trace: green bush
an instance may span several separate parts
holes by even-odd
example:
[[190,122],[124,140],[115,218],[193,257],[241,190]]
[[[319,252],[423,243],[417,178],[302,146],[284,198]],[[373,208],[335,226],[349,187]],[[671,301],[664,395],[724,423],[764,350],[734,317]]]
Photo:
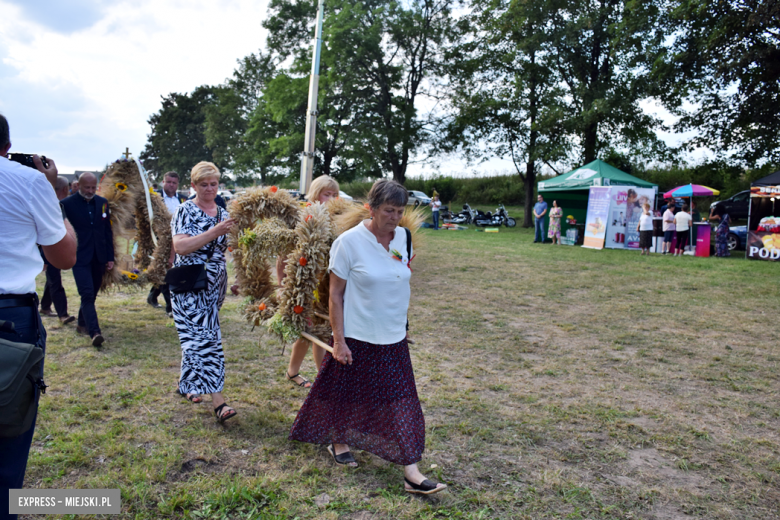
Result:
[[[464,201],[473,204],[491,204],[521,205],[524,201],[524,190],[520,176],[502,175],[503,176],[472,178],[461,178],[446,176],[439,176],[429,179],[407,178],[405,186],[408,190],[418,190],[429,196],[433,195],[434,190],[438,193],[441,201],[446,204],[454,200]],[[367,182],[356,181],[340,185],[343,191],[356,198],[364,199],[374,182]]]

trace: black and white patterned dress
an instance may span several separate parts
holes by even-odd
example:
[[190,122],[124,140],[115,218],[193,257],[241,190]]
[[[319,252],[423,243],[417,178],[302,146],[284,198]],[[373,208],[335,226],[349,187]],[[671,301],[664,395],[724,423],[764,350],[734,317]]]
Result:
[[[209,394],[223,391],[225,375],[219,312],[226,294],[227,280],[225,251],[227,247],[227,236],[223,235],[216,240],[216,245],[207,269],[209,289],[197,292],[171,293],[173,315],[182,349],[181,373],[179,387],[181,393]],[[230,216],[227,212],[218,207],[218,217],[209,216],[192,201],[186,201],[177,209],[171,224],[172,234],[194,236],[202,234]],[[192,253],[185,255],[176,255],[175,266],[199,264],[206,263],[210,243]]]

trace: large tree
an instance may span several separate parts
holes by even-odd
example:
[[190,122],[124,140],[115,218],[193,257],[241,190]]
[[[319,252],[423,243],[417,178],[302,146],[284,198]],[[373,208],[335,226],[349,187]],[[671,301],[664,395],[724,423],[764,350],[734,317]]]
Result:
[[[671,109],[682,116],[677,126],[678,131],[695,131],[696,135],[689,143],[690,147],[707,146],[723,157],[734,157],[748,167],[765,160],[780,164],[780,23],[780,2],[756,0],[673,0],[667,23],[675,36],[668,59],[658,63],[656,73],[667,82],[662,92]],[[687,100],[694,109],[690,111],[677,110],[681,99]]]
[[247,138],[251,117],[257,108],[262,92],[275,75],[276,65],[270,56],[261,51],[238,60],[238,65],[231,78],[227,79],[224,84],[214,88],[214,101],[203,108],[205,116],[204,131],[207,146],[212,152],[215,161],[234,175],[237,181],[251,180],[259,173],[264,182],[270,163],[267,154],[259,153]]
[[546,23],[539,29],[545,33],[547,51],[543,57],[556,71],[565,90],[565,97],[569,105],[568,114],[563,122],[579,148],[582,162],[587,163],[597,159],[600,151],[616,147],[656,158],[664,156],[665,148],[655,131],[665,129],[660,119],[644,111],[640,103],[651,99],[659,93],[650,71],[664,51],[666,33],[661,23],[661,0],[538,0],[537,5],[546,12]]
[[524,227],[532,227],[532,211],[537,172],[542,163],[549,164],[564,157],[570,146],[562,122],[566,116],[566,107],[557,75],[548,62],[544,30],[547,15],[538,2],[503,0],[491,1],[473,5],[473,11],[458,23],[462,39],[448,53],[447,62],[453,64],[449,67],[453,116],[448,123],[447,150],[462,150],[469,157],[484,160],[494,156],[511,158],[525,189]]
[[[250,122],[247,137],[256,153],[272,158],[276,167],[292,175],[299,174],[304,140],[309,83],[310,58],[298,56],[290,69],[280,71],[267,85]],[[361,93],[349,82],[343,79],[337,81],[329,74],[326,56],[319,85],[318,121],[315,142],[314,177],[324,174],[332,176],[342,182],[347,182],[357,177],[373,177],[382,175],[376,160],[358,154],[360,133],[356,130],[363,116]]]
[[[350,134],[350,144],[341,150],[356,166],[376,164],[398,181],[404,183],[408,166],[433,139],[425,125],[429,122],[426,115],[421,116],[418,106],[441,62],[441,47],[451,27],[450,9],[452,0],[411,0],[403,3],[390,0],[334,0],[327,2],[323,32],[324,47],[322,57],[321,82],[330,85],[331,92],[344,94],[341,105],[347,111],[339,116]],[[316,1],[272,0],[270,7],[271,15],[264,25],[269,31],[269,47],[279,54],[282,59],[297,58],[302,62],[310,52],[310,41],[316,10]],[[329,105],[320,102],[320,111],[327,110]]]
[[202,86],[197,88],[190,94],[172,93],[162,98],[162,108],[148,120],[152,130],[148,137],[148,141],[140,156],[146,169],[159,179],[166,171],[175,171],[186,181],[193,166],[201,161],[214,161],[212,150],[207,146],[204,132],[205,115],[204,108],[216,101],[216,87]]

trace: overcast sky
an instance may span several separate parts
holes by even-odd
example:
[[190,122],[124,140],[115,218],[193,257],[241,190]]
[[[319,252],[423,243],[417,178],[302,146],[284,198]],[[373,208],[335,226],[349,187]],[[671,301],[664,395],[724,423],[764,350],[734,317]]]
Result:
[[[11,127],[12,151],[43,154],[55,159],[61,173],[101,168],[118,157],[128,147],[136,158],[144,146],[149,132],[148,117],[160,109],[161,96],[174,92],[190,92],[199,85],[221,83],[231,75],[238,59],[256,51],[264,45],[266,34],[260,23],[267,15],[267,0],[138,0],[131,2],[96,0],[0,0],[0,110],[8,119]],[[477,171],[487,174],[513,170],[512,161],[496,159],[476,167],[470,167],[460,160],[450,158],[433,164],[410,166],[409,175],[432,174],[437,166],[442,174]],[[679,140],[665,134],[668,143]]]
[[0,111],[10,120],[12,151],[44,154],[55,159],[61,173],[100,168],[118,157],[128,147],[136,156],[144,147],[149,130],[148,117],[160,109],[161,96],[173,92],[191,92],[197,85],[222,83],[232,72],[238,59],[258,50],[265,40],[265,31],[260,25],[267,12],[266,0],[139,0],[131,2],[92,0],[0,0]]

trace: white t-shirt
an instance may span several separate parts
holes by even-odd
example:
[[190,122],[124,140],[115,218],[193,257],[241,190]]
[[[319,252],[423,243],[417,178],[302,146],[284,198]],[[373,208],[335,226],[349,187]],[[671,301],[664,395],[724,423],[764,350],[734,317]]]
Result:
[[663,231],[675,231],[675,215],[673,211],[668,209],[664,212],[663,217]]
[[692,218],[690,214],[684,211],[679,211],[675,216],[676,231],[683,232],[688,231]]
[[652,215],[647,214],[647,215],[643,213],[640,217],[639,223],[639,227],[640,231],[653,231],[653,219]]
[[0,156],[0,220],[3,224],[0,228],[0,294],[27,294],[35,292],[35,278],[43,270],[43,261],[36,245],[52,245],[58,243],[65,236],[66,232],[58,199],[52,186],[43,173]]
[[[388,252],[378,241],[374,234],[365,227],[366,221],[341,234],[334,242],[331,249],[328,271],[347,281],[344,296],[344,337],[381,345],[399,343],[406,335],[407,312],[409,307],[411,270],[408,266],[406,231],[398,226]],[[402,255],[402,261],[396,260],[392,254],[393,249]]]
[[437,212],[439,211],[442,204],[441,205],[441,201],[437,200],[438,201],[432,201],[431,204],[431,210]]
[[165,203],[171,215],[175,215],[176,211],[181,204],[177,195],[176,194],[172,197],[168,197],[166,193],[162,190],[162,195]]

